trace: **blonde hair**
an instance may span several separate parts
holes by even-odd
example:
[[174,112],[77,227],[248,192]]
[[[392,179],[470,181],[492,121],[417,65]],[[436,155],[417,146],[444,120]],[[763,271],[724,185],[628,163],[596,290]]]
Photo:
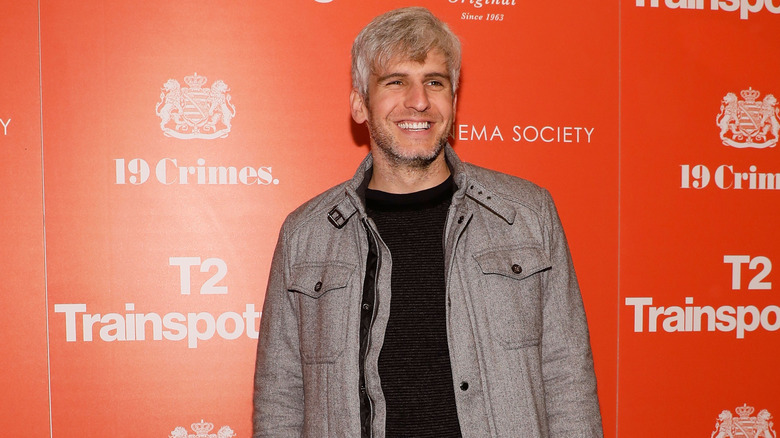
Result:
[[443,53],[452,85],[453,96],[457,89],[461,64],[461,49],[459,40],[446,24],[433,15],[428,9],[421,7],[408,7],[390,11],[376,17],[356,36],[352,49],[352,85],[363,97],[367,98],[369,77],[371,73],[380,70],[390,62],[398,58],[423,63],[431,50],[438,49]]

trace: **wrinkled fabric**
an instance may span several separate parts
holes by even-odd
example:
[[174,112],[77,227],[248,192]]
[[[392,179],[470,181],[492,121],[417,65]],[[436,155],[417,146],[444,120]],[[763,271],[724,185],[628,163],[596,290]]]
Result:
[[[584,308],[563,229],[549,192],[528,181],[461,162],[448,145],[444,150],[457,187],[449,210],[444,238],[447,291],[447,331],[458,416],[464,438],[507,437],[603,437],[591,350]],[[253,437],[360,437],[360,320],[370,232],[378,238],[378,269],[374,283],[376,299],[365,359],[365,388],[371,400],[371,437],[384,438],[384,403],[377,366],[389,314],[391,257],[365,210],[359,192],[373,163],[369,154],[352,179],[321,194],[289,214],[282,227],[274,254],[260,325],[254,387]]]

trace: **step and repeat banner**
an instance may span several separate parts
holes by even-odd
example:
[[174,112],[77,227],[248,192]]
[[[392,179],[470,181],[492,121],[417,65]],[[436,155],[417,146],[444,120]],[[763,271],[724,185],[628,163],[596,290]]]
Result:
[[421,4],[449,23],[463,42],[463,73],[451,143],[463,160],[527,178],[552,191],[569,239],[589,319],[606,437],[704,437],[777,438],[773,415],[780,412],[780,373],[776,371],[780,305],[772,262],[780,259],[780,237],[774,218],[780,215],[780,105],[780,0],[623,0],[619,1],[441,0],[367,2],[356,0],[122,2],[42,0],[6,2],[0,12],[0,165],[0,241],[3,267],[2,296],[1,428],[7,436],[251,437],[251,405],[256,339],[271,256],[283,217],[304,201],[351,176],[368,149],[368,133],[350,119],[350,48],[355,35],[373,17],[392,8]]
[[780,321],[780,280],[772,268],[780,266],[780,232],[775,224],[780,208],[780,149],[777,145],[779,129],[780,51],[780,2],[776,0],[682,1],[637,0],[621,4],[620,65],[620,242],[619,289],[618,434],[623,437],[648,436],[776,437],[779,427],[772,424],[780,410],[780,373],[777,369]]

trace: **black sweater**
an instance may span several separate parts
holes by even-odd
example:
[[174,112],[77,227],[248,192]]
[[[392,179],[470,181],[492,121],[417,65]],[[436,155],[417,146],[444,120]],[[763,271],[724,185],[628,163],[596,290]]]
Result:
[[375,222],[381,237],[390,250],[392,262],[390,315],[378,364],[380,377],[387,408],[386,434],[388,438],[401,437],[423,437],[448,438],[461,436],[456,409],[446,330],[446,301],[443,237],[447,213],[453,192],[454,184],[451,178],[435,188],[409,194],[392,194],[368,189],[366,193],[367,213]]

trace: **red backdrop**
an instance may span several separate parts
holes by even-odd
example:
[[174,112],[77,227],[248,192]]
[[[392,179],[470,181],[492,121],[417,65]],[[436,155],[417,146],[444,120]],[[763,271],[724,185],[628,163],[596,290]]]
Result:
[[[0,325],[5,363],[0,379],[5,395],[0,403],[3,432],[10,436],[169,436],[179,426],[194,434],[194,422],[230,427],[239,436],[251,436],[251,393],[256,332],[270,260],[280,224],[287,213],[305,200],[349,177],[368,150],[365,129],[352,123],[348,108],[350,48],[353,37],[375,15],[409,1],[305,0],[294,2],[117,2],[86,0],[11,3],[0,14],[0,50],[4,57],[0,95],[0,240],[5,270]],[[558,2],[463,0],[418,1],[449,23],[462,40],[464,67],[452,143],[462,159],[533,180],[552,191],[567,232],[589,318],[606,437],[712,436],[723,410],[733,415],[734,436],[752,437],[760,429],[759,412],[779,413],[776,347],[780,313],[771,261],[780,257],[773,219],[779,213],[778,108],[778,7],[775,0]]]

